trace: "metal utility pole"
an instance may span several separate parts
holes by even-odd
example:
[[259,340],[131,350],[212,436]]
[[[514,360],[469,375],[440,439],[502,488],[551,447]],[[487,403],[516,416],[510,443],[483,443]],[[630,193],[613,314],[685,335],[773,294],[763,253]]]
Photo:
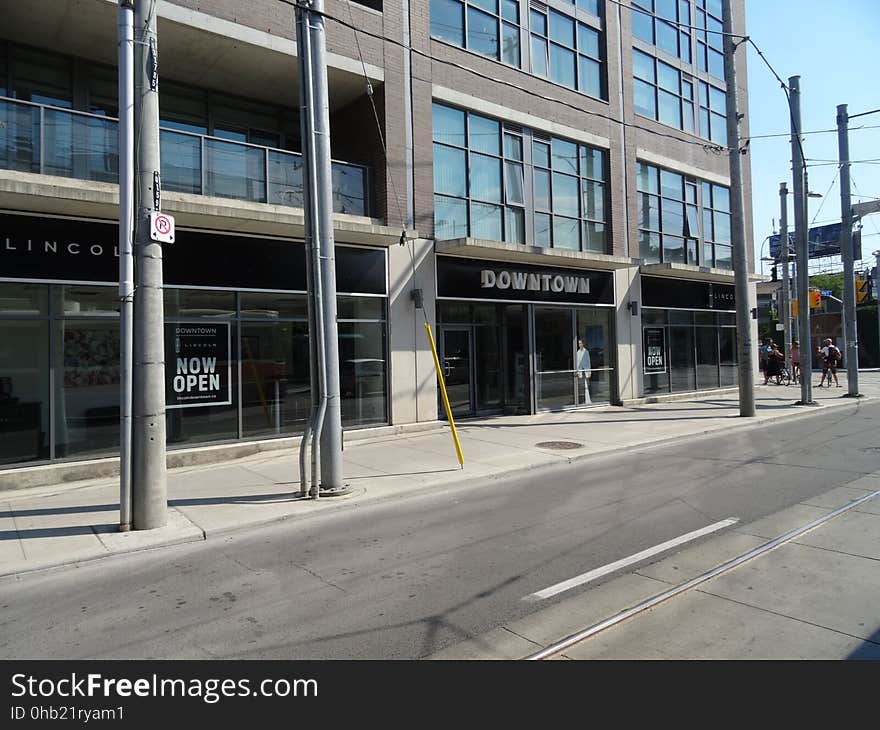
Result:
[[[319,380],[319,370],[323,374],[319,352],[323,353],[323,347],[319,340],[323,328],[318,326],[318,317],[322,315],[321,298],[315,287],[316,282],[320,282],[320,261],[316,231],[319,220],[317,213],[315,195],[315,166],[312,74],[311,65],[311,46],[305,7],[297,5],[295,10],[297,51],[299,64],[301,145],[303,156],[304,241],[306,250],[307,304],[309,334],[310,382],[311,405],[310,416],[301,438],[299,458],[301,488],[299,496],[304,497],[308,494],[317,499],[319,495],[318,446],[323,423],[324,386],[323,380]],[[312,485],[309,489],[307,462],[311,442],[311,469]]]
[[875,257],[875,284],[877,288],[877,295],[876,297],[877,301],[878,323],[878,357],[880,357],[880,249],[872,253]]
[[133,310],[134,276],[132,249],[134,225],[133,176],[134,166],[134,110],[133,106],[134,78],[134,0],[119,0],[118,19],[118,93],[119,105],[118,140],[119,213],[118,247],[119,251],[120,341],[120,381],[120,531],[129,531],[131,526],[132,365],[133,353]]
[[[303,156],[311,154],[311,160],[306,160],[308,178],[305,182],[307,214],[310,230],[307,235],[312,245],[312,282],[314,286],[312,298],[315,326],[312,336],[316,343],[320,403],[309,428],[313,439],[312,496],[341,494],[348,491],[342,476],[342,428],[336,297],[335,248],[332,217],[333,211],[329,111],[326,57],[326,42],[323,0],[312,0],[296,7],[301,73]],[[320,446],[320,487],[315,486],[316,446]]]
[[158,58],[156,30],[156,0],[135,0],[135,105],[137,158],[136,221],[136,275],[134,337],[132,470],[133,526],[136,530],[157,528],[166,525],[167,518],[166,438],[164,371],[164,325],[162,255],[161,244],[150,238],[150,213],[159,211],[161,203],[159,137]]
[[731,211],[731,229],[735,280],[740,416],[751,417],[755,416],[754,383],[754,365],[752,351],[752,323],[748,295],[748,260],[746,250],[742,180],[736,76],[731,4],[730,0],[722,2],[724,41],[727,129],[727,141],[729,152]]
[[837,120],[840,172],[841,217],[841,236],[840,241],[843,266],[843,298],[846,351],[844,355],[846,364],[848,391],[846,397],[860,397],[858,378],[858,351],[854,270],[854,260],[852,229],[853,212],[851,203],[849,146],[848,141],[848,121],[847,104],[837,106]]
[[806,183],[800,131],[801,127],[799,76],[789,77],[789,85],[791,112],[791,133],[794,211],[795,216],[797,267],[798,316],[801,357],[801,400],[796,404],[803,405],[815,405],[812,396],[812,374],[813,352],[810,327],[809,286],[808,261],[809,257],[808,236]]
[[780,187],[780,254],[782,258],[782,317],[784,328],[784,342],[786,358],[790,363],[792,342],[791,331],[791,312],[789,278],[789,257],[790,253],[788,235],[787,210],[787,197],[788,193],[786,182],[781,182]]

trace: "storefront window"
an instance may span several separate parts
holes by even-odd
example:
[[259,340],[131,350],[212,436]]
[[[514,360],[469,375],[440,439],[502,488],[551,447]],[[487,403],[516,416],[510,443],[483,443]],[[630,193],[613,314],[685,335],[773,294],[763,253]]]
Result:
[[735,328],[722,326],[719,331],[720,373],[720,385],[723,387],[736,385],[738,376],[737,369],[736,332]]
[[342,426],[360,426],[386,422],[386,363],[385,322],[341,321],[338,324]]
[[535,339],[537,378],[537,401],[539,409],[552,409],[575,405],[574,345],[572,327],[572,313],[570,309],[561,309],[538,307],[535,311]]
[[302,431],[308,419],[311,405],[308,328],[307,322],[285,322],[245,321],[243,310],[241,328],[241,368],[242,436],[289,434]]
[[[663,342],[664,372],[644,372],[644,394],[676,392],[709,389],[734,386],[737,380],[735,327],[729,325],[735,320],[730,312],[658,310],[644,309],[642,315],[642,324],[645,329],[645,345],[650,334],[652,343]],[[655,331],[658,327],[663,330],[662,340],[658,340]]]
[[[576,313],[578,339],[575,368],[578,372],[579,380],[576,398],[579,405],[587,405],[598,402],[609,403],[611,399],[611,378],[613,355],[610,349],[613,341],[611,337],[611,314],[607,310],[587,309],[579,309]],[[582,341],[584,349],[579,348]]]
[[0,401],[0,463],[8,464],[49,458],[49,345],[48,320],[36,318],[46,314],[45,292],[32,285],[0,284]]

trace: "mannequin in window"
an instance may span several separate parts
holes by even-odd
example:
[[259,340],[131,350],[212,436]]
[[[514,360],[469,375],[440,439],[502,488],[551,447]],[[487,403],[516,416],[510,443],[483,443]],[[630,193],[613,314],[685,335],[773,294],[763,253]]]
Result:
[[[589,386],[591,375],[591,361],[589,352],[585,347],[583,339],[578,339],[578,347],[575,360],[576,362],[576,375],[578,379],[583,381],[584,397],[584,405],[591,404],[591,399],[589,390]],[[580,389],[580,384],[577,388]]]

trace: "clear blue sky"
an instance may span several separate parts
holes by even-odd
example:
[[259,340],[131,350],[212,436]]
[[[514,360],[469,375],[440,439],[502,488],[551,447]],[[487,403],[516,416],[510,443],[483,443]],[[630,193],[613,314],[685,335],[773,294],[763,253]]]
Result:
[[[746,0],[746,31],[785,83],[793,75],[800,75],[802,131],[836,129],[836,106],[847,103],[849,115],[880,109],[880,0]],[[761,271],[759,257],[769,255],[764,239],[773,232],[773,221],[779,222],[779,183],[785,181],[792,192],[790,139],[786,136],[752,140],[750,144],[754,239],[757,271]],[[808,219],[813,226],[840,221],[840,205],[837,132],[805,135],[803,145],[808,166],[808,187],[824,197],[809,199]],[[751,135],[756,136],[789,132],[790,126],[784,91],[754,49],[747,45]],[[851,165],[853,203],[880,197],[880,113],[850,120],[850,160],[876,160]],[[863,219],[863,260],[872,259],[871,253],[880,248],[880,213]],[[795,225],[790,195],[788,217],[790,229]],[[877,128],[856,130],[860,126]],[[765,273],[769,274],[769,264],[765,264]]]

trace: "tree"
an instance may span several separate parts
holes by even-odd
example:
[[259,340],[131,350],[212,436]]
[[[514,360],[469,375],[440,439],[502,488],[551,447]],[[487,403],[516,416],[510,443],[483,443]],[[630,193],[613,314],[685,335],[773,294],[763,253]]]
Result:
[[842,299],[843,281],[843,271],[837,273],[821,274],[815,275],[810,277],[810,285],[821,290],[830,290],[833,296],[838,299]]

